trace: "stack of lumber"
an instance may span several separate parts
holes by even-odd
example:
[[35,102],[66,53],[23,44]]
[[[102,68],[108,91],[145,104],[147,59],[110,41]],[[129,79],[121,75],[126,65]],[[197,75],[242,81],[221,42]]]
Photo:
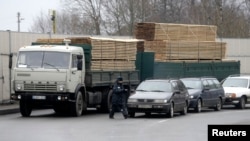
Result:
[[216,37],[217,27],[212,25],[202,25],[182,24],[160,23],[137,23],[135,31],[135,37],[138,39],[144,39],[144,52],[155,52],[155,61],[180,60],[220,60],[225,58],[226,46],[226,42],[216,42]]
[[137,39],[143,39],[152,41],[153,40],[165,40],[178,41],[182,40],[186,41],[215,41],[216,36],[217,28],[216,26],[208,25],[199,25],[185,24],[181,24],[161,23],[137,23],[135,31],[135,35]]
[[137,50],[137,46],[140,41],[133,39],[121,39],[101,38],[91,38],[91,42],[92,50],[91,54],[92,58],[91,70],[135,70],[135,63]]
[[[135,39],[116,39],[108,38],[86,37],[68,37],[70,38],[66,38],[71,40],[71,44],[75,45],[80,44],[86,44],[91,45],[91,62],[90,69],[93,70],[135,70],[135,63],[137,50],[142,50],[143,46],[143,41]],[[36,43],[50,43],[59,44],[63,43],[63,39],[37,39]]]
[[147,52],[155,52],[155,59],[156,61],[177,60],[219,60],[225,56],[226,44],[224,43],[208,41],[195,42],[193,41],[173,41],[163,40],[161,41],[145,41],[145,45],[144,43],[146,53]]

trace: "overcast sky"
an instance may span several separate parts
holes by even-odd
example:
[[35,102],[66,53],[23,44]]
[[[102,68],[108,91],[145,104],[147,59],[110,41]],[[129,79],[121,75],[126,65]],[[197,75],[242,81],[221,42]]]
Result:
[[23,32],[28,32],[33,22],[33,18],[34,20],[36,16],[39,16],[41,12],[50,14],[49,13],[49,9],[53,9],[58,10],[60,9],[60,0],[0,0],[0,30],[4,30],[18,31],[17,13],[20,12],[21,18],[23,18],[20,23],[20,31]]

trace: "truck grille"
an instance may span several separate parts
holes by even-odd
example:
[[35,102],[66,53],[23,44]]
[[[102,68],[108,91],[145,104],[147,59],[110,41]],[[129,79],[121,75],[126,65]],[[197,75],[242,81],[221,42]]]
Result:
[[57,85],[55,84],[24,84],[24,90],[27,91],[43,91],[48,92],[57,91]]

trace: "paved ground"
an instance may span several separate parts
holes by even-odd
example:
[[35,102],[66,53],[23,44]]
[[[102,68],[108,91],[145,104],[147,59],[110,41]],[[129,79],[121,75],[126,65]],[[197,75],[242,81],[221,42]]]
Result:
[[0,115],[10,114],[11,113],[15,113],[19,112],[19,103],[17,102],[9,102],[7,103],[0,103]]

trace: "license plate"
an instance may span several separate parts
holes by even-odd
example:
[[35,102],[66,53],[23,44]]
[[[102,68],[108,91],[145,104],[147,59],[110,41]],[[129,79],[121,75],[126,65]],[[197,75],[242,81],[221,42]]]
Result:
[[138,105],[139,108],[152,108],[152,106],[150,105]]
[[47,99],[46,98],[46,96],[32,96],[32,99],[43,100]]

